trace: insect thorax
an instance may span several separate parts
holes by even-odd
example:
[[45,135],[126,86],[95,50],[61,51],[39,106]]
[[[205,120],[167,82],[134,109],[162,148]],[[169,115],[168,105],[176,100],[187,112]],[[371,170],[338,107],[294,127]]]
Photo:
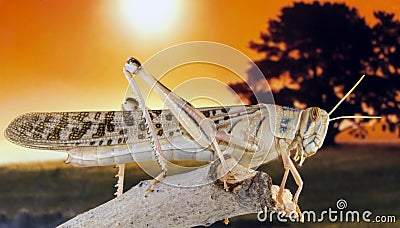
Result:
[[291,139],[292,140],[294,139],[299,128],[302,110],[301,110],[275,105],[275,122],[274,135],[279,138]]

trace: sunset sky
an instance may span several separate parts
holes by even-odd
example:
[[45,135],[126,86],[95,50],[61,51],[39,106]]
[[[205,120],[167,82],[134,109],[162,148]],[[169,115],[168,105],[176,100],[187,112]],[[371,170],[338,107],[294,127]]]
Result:
[[[131,1],[127,0],[113,1],[89,0],[81,1],[59,0],[28,1],[24,0],[0,0],[0,131],[3,132],[11,120],[22,113],[40,111],[119,110],[128,85],[120,70],[128,56],[134,56],[143,61],[160,51],[171,46],[190,41],[210,41],[223,43],[239,50],[252,59],[261,58],[255,52],[248,48],[249,40],[257,41],[260,33],[266,31],[267,19],[276,18],[282,7],[293,5],[293,1],[287,0],[276,1],[254,0],[241,1],[215,0],[189,1],[181,0],[159,1],[150,0],[144,1]],[[0,139],[0,164],[11,162],[38,160],[45,158],[60,158],[66,156],[61,153],[28,150],[8,143],[1,132]],[[345,4],[357,8],[360,14],[370,24],[374,24],[373,11],[382,10],[400,15],[400,1],[362,0],[349,0]],[[180,83],[181,79],[165,81],[166,85],[174,86]],[[200,85],[195,90],[206,89]],[[213,73],[218,74],[219,68]],[[231,101],[236,102],[234,96]]]

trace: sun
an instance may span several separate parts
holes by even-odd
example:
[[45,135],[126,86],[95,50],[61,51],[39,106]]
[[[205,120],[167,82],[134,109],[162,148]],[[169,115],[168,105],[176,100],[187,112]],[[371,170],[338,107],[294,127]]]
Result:
[[126,23],[127,29],[132,29],[132,32],[138,33],[145,36],[152,35],[156,35],[164,33],[171,29],[177,19],[179,8],[179,0],[171,0],[167,1],[161,0],[124,0],[120,2],[123,14],[123,17]]

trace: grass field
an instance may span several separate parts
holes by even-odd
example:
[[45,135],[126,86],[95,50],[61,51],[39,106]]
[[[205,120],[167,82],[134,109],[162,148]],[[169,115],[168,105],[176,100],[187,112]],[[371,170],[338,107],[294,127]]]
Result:
[[[52,227],[76,215],[105,202],[113,198],[116,168],[110,167],[79,168],[66,165],[61,162],[39,164],[11,165],[0,167],[0,227]],[[362,211],[369,210],[375,215],[395,215],[398,220],[400,216],[400,147],[392,146],[337,146],[320,150],[316,155],[306,161],[300,171],[305,184],[300,199],[300,206],[302,210],[312,210],[318,213],[329,208],[336,209],[336,202],[340,199],[345,199],[348,205],[346,209]],[[231,223],[227,227],[241,227],[248,225],[261,227],[282,226],[296,226],[300,225],[292,222],[282,223],[276,221],[272,223],[266,222],[258,222],[255,215],[248,215],[231,219]],[[141,180],[150,178],[137,165],[131,164],[127,167],[126,176],[126,189],[130,188]],[[270,174],[275,184],[279,184],[283,173],[283,167],[279,160],[259,168]],[[332,223],[326,221],[322,224],[305,223],[301,226],[314,227],[325,226],[334,227],[349,226],[354,227],[372,225],[364,223]],[[287,185],[293,192],[296,188],[294,181],[290,178]],[[222,222],[218,222],[212,227],[225,227]]]

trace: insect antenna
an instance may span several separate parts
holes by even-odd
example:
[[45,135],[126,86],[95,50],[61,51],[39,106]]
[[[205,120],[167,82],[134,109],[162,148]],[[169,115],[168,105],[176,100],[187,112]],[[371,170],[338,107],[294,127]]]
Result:
[[364,74],[356,83],[346,94],[335,106],[328,114],[330,116],[337,108],[352,92],[358,85],[363,79],[365,76]]
[[351,118],[355,119],[359,118],[372,119],[378,119],[382,117],[379,116],[339,116],[341,117],[336,117],[328,120],[330,121],[328,122],[340,119]]
[[[346,94],[335,106],[328,114],[330,116],[337,108],[352,92],[358,85],[363,79],[365,76],[364,74],[356,83]],[[336,117],[328,120],[330,121],[328,122],[340,119],[350,118],[354,118],[354,119],[358,118],[375,119],[382,118],[379,116],[339,116],[341,117]]]

